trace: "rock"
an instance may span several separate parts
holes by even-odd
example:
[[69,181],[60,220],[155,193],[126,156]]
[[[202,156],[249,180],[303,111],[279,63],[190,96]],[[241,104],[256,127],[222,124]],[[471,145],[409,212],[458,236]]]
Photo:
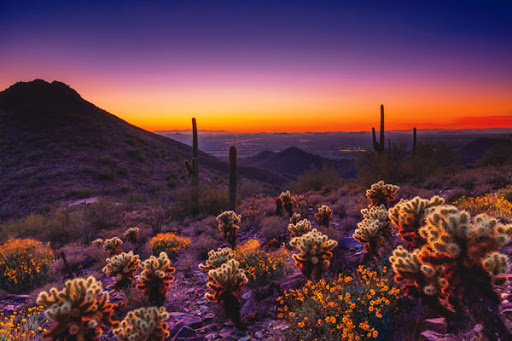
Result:
[[263,337],[263,333],[260,331],[258,331],[254,333],[254,337],[258,339],[264,338]]
[[256,305],[255,301],[252,299],[248,300],[246,300],[243,304],[240,310],[241,316],[244,316],[253,313],[255,309]]
[[506,309],[502,311],[501,314],[502,314],[508,319],[512,319],[512,309]]
[[340,239],[338,245],[343,248],[350,250],[357,249],[359,249],[363,247],[363,245],[351,237],[344,237]]
[[247,336],[240,338],[239,341],[249,341],[250,340],[250,336]]
[[503,310],[510,309],[512,308],[512,304],[511,302],[507,300],[503,300],[501,303],[501,309]]
[[194,288],[190,288],[187,292],[187,294],[191,294],[195,292],[195,289]]
[[170,323],[180,324],[184,326],[188,326],[195,329],[199,327],[203,324],[203,320],[200,318],[196,316],[184,313],[178,312],[173,312],[169,313],[170,318],[169,319]]
[[448,329],[448,326],[446,321],[445,318],[432,318],[428,319],[423,320],[423,330],[428,330],[443,334],[443,333],[447,333]]
[[234,328],[232,327],[224,327],[219,333],[220,336],[224,339],[226,339],[232,335],[234,331]]
[[284,281],[280,282],[280,287],[281,291],[285,291],[290,289],[294,289],[300,287],[302,287],[306,281],[306,279],[303,274],[299,271],[296,271],[293,275],[285,279]]
[[452,335],[448,335],[437,333],[433,331],[429,330],[428,330],[421,333],[421,340],[424,341],[457,341],[457,338]]

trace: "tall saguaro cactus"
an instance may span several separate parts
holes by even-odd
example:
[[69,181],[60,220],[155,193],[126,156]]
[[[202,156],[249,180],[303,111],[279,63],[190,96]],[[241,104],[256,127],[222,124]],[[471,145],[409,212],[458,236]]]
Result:
[[237,149],[234,145],[229,148],[229,210],[234,211],[236,207],[237,189],[238,176],[237,161]]
[[380,137],[379,142],[377,142],[375,129],[376,128],[372,127],[373,142],[373,147],[375,151],[379,153],[383,153],[384,152],[385,144],[385,140],[384,133],[385,129],[384,124],[384,107],[382,104],[380,107],[380,113],[381,111],[380,118]]
[[199,209],[199,178],[198,155],[198,135],[197,130],[196,119],[192,117],[193,135],[193,152],[191,161],[185,160],[185,166],[187,171],[191,178],[192,191],[193,213],[198,213]]
[[414,156],[416,155],[417,139],[417,130],[415,126],[413,129],[413,144],[412,155]]

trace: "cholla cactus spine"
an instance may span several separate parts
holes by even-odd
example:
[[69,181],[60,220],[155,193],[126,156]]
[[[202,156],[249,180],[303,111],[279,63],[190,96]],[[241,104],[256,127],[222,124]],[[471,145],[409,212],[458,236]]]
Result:
[[225,263],[220,268],[210,270],[208,274],[208,281],[207,286],[213,293],[206,293],[205,298],[211,301],[215,301],[222,304],[225,312],[232,320],[237,327],[241,326],[240,308],[241,306],[240,301],[238,297],[242,289],[248,282],[248,280],[243,270],[239,268],[239,262],[233,259],[232,259]]
[[124,236],[128,242],[135,243],[138,241],[139,233],[139,228],[137,227],[134,227],[127,229],[124,234]]
[[156,341],[162,341],[170,336],[167,323],[165,321],[169,318],[169,314],[164,307],[151,307],[147,308],[140,308],[136,310],[128,312],[127,316],[122,320],[118,328],[113,331],[117,338],[122,341],[143,341],[147,340]]
[[338,243],[315,229],[299,237],[294,237],[289,244],[300,252],[292,256],[295,261],[295,265],[300,268],[302,272],[308,279],[315,280],[319,280],[322,274],[328,269],[332,255],[332,250],[336,247]]
[[123,242],[122,241],[122,240],[116,237],[112,237],[114,238],[107,239],[104,241],[103,246],[104,250],[109,253],[110,256],[117,255],[123,252],[122,251],[119,247],[120,247]]
[[435,196],[430,199],[422,199],[418,196],[411,200],[405,200],[403,199],[393,207],[389,209],[389,218],[393,226],[397,228],[400,236],[406,243],[407,250],[411,251],[422,246],[425,242],[423,238],[419,235],[419,228],[424,225],[426,216],[431,212],[434,207],[442,205],[444,203],[444,199],[438,196]]
[[115,277],[116,281],[114,285],[111,286],[112,289],[117,290],[122,290],[128,295],[130,287],[132,286],[135,281],[135,274],[140,267],[140,261],[138,255],[134,255],[132,251],[128,253],[123,253],[119,254],[107,259],[107,265],[101,270],[109,277]]
[[302,219],[304,220],[299,221],[295,224],[290,224],[288,225],[288,229],[290,232],[290,237],[292,238],[299,237],[311,231],[311,224],[309,220],[306,219]]
[[283,215],[283,202],[281,198],[279,197],[278,196],[275,200],[276,209],[275,210],[275,215],[278,216],[282,217]]
[[314,214],[318,222],[321,226],[329,227],[331,219],[332,219],[333,213],[332,209],[326,205],[322,205],[322,206],[318,208],[318,212]]
[[236,214],[234,211],[225,211],[216,218],[218,223],[218,227],[222,234],[226,242],[228,242],[234,250],[236,243],[236,239],[239,227],[238,225],[241,221],[241,215]]
[[94,245],[99,246],[103,246],[104,241],[102,240],[104,239],[98,238],[91,242]]
[[143,269],[139,277],[139,282],[136,286],[137,289],[143,290],[144,294],[149,298],[149,302],[157,306],[162,306],[165,301],[165,297],[169,287],[174,278],[175,277],[171,275],[175,272],[175,268],[170,266],[170,260],[165,252],[161,252],[158,258],[152,256],[141,264]]
[[293,213],[293,214],[290,218],[290,222],[291,224],[295,224],[300,221],[301,215],[302,214],[297,213]]
[[202,270],[207,271],[221,267],[225,263],[234,258],[233,250],[229,248],[220,248],[216,250],[210,250],[208,253],[208,259],[205,264],[199,264],[199,268]]
[[383,205],[388,208],[390,204],[396,200],[396,194],[400,187],[390,184],[385,184],[382,180],[378,182],[373,184],[369,187],[371,188],[366,191],[366,196],[371,202],[370,206],[378,206]]
[[375,206],[361,210],[364,220],[357,224],[358,227],[353,234],[353,238],[365,245],[365,249],[369,255],[373,256],[376,259],[380,259],[380,257],[378,249],[387,243],[391,235],[390,223],[388,217],[388,210],[382,205],[377,207]]
[[43,334],[43,337],[54,340],[98,340],[98,337],[101,333],[100,324],[110,327],[117,327],[118,322],[112,320],[114,305],[108,302],[109,297],[108,293],[102,290],[102,284],[93,277],[86,278],[88,279],[79,278],[67,281],[63,289],[59,291],[55,288],[50,289],[48,293],[44,291],[40,293],[37,299],[37,304],[47,306],[46,315],[54,324],[52,328]]

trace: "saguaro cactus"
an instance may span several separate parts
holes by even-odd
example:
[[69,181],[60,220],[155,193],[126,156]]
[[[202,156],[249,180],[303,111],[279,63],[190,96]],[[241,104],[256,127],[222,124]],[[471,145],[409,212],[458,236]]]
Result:
[[199,210],[199,194],[198,190],[199,182],[198,152],[198,135],[197,130],[196,119],[192,117],[193,135],[193,149],[192,160],[188,161],[187,159],[185,162],[185,166],[187,171],[191,178],[192,192],[193,210],[196,214]]
[[237,160],[237,149],[234,145],[229,148],[229,210],[235,211],[236,207],[236,197],[238,177]]
[[373,144],[374,150],[380,154],[384,152],[385,144],[384,129],[384,107],[382,104],[380,107],[380,113],[381,111],[380,118],[380,137],[379,142],[377,142],[375,129],[373,126],[372,130],[373,140]]
[[413,129],[413,144],[412,155],[414,156],[416,155],[417,139],[417,130],[415,126]]

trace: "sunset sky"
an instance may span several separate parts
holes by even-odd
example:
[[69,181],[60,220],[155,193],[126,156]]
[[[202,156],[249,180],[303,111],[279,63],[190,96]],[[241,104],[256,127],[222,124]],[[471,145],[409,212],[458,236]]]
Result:
[[42,78],[48,81],[58,80],[70,85],[89,101],[131,123],[149,130],[189,129],[191,116],[197,117],[199,128],[240,132],[275,131],[353,131],[368,130],[378,125],[379,104],[385,104],[388,129],[512,127],[512,4],[509,0],[455,1],[406,1],[383,5],[384,1],[204,1],[138,1],[13,1],[0,3],[0,91],[16,82]]

